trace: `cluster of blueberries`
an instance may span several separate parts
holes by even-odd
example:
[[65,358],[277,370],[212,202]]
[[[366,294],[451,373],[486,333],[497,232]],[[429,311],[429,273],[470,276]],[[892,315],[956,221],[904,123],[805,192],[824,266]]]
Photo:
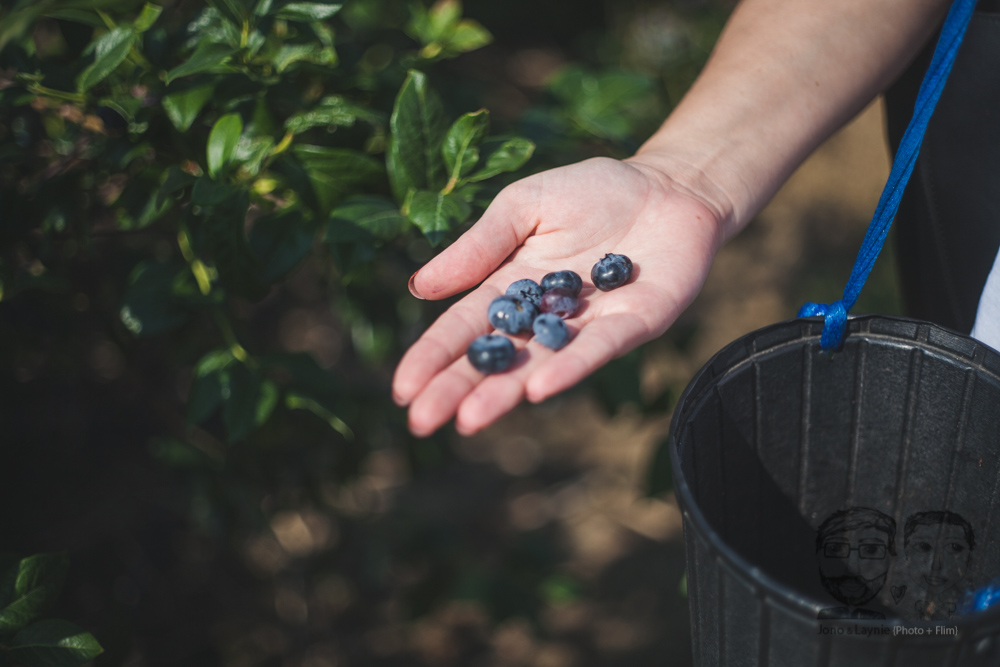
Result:
[[[539,284],[530,279],[522,279],[511,284],[504,295],[492,300],[488,310],[489,321],[498,330],[514,336],[532,330],[536,341],[553,350],[559,350],[569,342],[569,332],[563,320],[577,312],[578,297],[583,285],[580,276],[570,269],[546,274]],[[473,367],[486,375],[506,371],[514,362],[516,351],[510,339],[502,335],[488,334],[477,338],[468,346],[467,355]],[[633,267],[631,260],[623,255],[608,253],[595,264],[591,272],[591,279],[597,289],[608,291],[624,285],[632,277]]]

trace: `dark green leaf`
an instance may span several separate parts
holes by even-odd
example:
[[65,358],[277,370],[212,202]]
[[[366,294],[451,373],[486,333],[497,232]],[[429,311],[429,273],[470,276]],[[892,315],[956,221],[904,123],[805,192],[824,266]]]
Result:
[[169,71],[166,75],[165,80],[167,84],[182,77],[213,70],[224,64],[238,49],[225,44],[206,42],[201,42],[187,61]]
[[385,172],[381,163],[369,155],[356,150],[297,144],[293,146],[292,153],[306,173],[316,197],[317,205],[322,216],[328,215],[330,210],[347,196],[383,182]]
[[450,183],[457,182],[459,178],[467,174],[475,165],[479,158],[478,144],[484,139],[489,129],[489,112],[484,109],[475,112],[463,114],[449,129],[442,146],[442,153],[448,171]]
[[445,195],[437,192],[423,191],[415,192],[409,203],[408,216],[413,223],[422,231],[431,245],[437,245],[443,240],[447,232],[467,220],[471,212],[469,205],[459,197],[451,194]]
[[277,405],[280,395],[278,388],[274,383],[268,380],[263,380],[260,385],[257,402],[255,408],[255,425],[259,427],[267,421]]
[[214,89],[213,85],[203,85],[167,95],[162,98],[162,104],[167,116],[176,129],[185,133],[190,127],[200,112],[211,97]]
[[64,554],[39,554],[21,560],[17,567],[11,590],[3,590],[4,606],[0,611],[0,633],[9,634],[19,630],[40,616],[57,598],[64,582],[69,563],[68,557]]
[[491,142],[492,146],[483,145],[482,150],[487,153],[482,168],[469,176],[466,180],[470,182],[477,182],[490,178],[503,172],[515,171],[525,164],[530,158],[534,150],[534,144],[525,138],[515,137],[504,141],[497,146],[497,142]]
[[175,166],[171,166],[164,172],[160,186],[156,193],[158,207],[162,202],[172,199],[179,192],[191,185],[195,182],[195,177],[181,170]]
[[[204,208],[192,220],[191,228],[198,231],[208,253],[218,272],[220,283],[230,292],[254,300],[261,298],[267,291],[258,278],[260,267],[249,247],[245,232],[245,225],[249,204],[247,191],[237,190],[235,194],[217,205]],[[201,181],[195,185],[196,190]]]
[[669,439],[665,438],[657,444],[648,471],[647,496],[655,496],[667,493],[673,490],[673,476],[669,450]]
[[239,190],[235,187],[225,183],[218,183],[206,177],[199,177],[195,182],[192,190],[191,201],[195,206],[210,207],[220,205],[225,201],[238,195]]
[[354,242],[371,238],[383,241],[391,240],[404,233],[411,227],[411,221],[401,214],[396,205],[387,198],[360,196],[350,198],[331,212],[324,239],[331,242]]
[[262,358],[261,362],[272,368],[282,371],[290,376],[291,381],[288,388],[296,393],[307,395],[331,409],[335,409],[339,401],[342,388],[335,374],[320,367],[312,356],[305,352],[274,355]]
[[254,223],[249,236],[249,242],[251,249],[259,261],[261,268],[259,276],[262,281],[269,283],[278,280],[298,265],[300,261],[306,257],[312,248],[315,234],[299,211],[278,213],[257,219]]
[[15,636],[6,652],[6,657],[10,663],[26,667],[76,667],[98,656],[103,650],[95,638],[72,623],[60,620],[46,620],[24,629]]
[[243,130],[243,124],[240,115],[234,113],[225,115],[217,120],[208,138],[207,151],[207,170],[210,177],[217,180],[232,161]]
[[133,27],[138,34],[146,31],[152,27],[164,8],[147,2],[144,6],[139,16],[133,23]]
[[330,4],[303,2],[294,2],[285,5],[278,9],[276,13],[277,18],[289,20],[306,22],[319,21],[327,19],[339,12],[343,5],[341,4]]
[[243,22],[249,18],[249,10],[241,0],[206,0],[210,5],[224,17],[236,26],[241,26]]
[[444,164],[440,149],[448,128],[441,100],[430,86],[424,73],[411,69],[397,96],[390,120],[390,132],[387,160],[388,173],[394,196],[398,203],[402,203],[411,190],[433,190],[442,188],[445,183]]
[[70,8],[53,8],[45,11],[43,15],[49,18],[59,19],[91,26],[92,27],[103,27],[105,24],[95,12],[82,9]]
[[295,64],[301,62],[307,62],[319,65],[334,66],[337,62],[337,53],[332,47],[318,48],[315,44],[287,44],[282,46],[272,58],[272,62],[276,70],[280,73],[285,71]]
[[294,114],[285,121],[285,128],[289,131],[298,134],[314,127],[348,127],[353,126],[356,120],[360,119],[379,127],[385,120],[378,114],[365,107],[350,102],[339,96],[330,96],[325,98],[314,108]]
[[81,73],[77,80],[77,85],[80,92],[85,92],[104,79],[126,59],[137,38],[135,31],[130,27],[119,27],[101,36],[97,41],[95,47],[95,61]]
[[143,262],[137,266],[130,279],[130,283],[124,295],[123,304],[120,311],[120,318],[124,325],[136,336],[152,336],[181,326],[188,318],[186,310],[175,300],[173,291],[180,272],[187,271],[186,267],[173,264],[162,264],[150,262]]
[[261,378],[243,363],[235,363],[229,366],[222,373],[223,421],[225,425],[229,442],[240,442],[256,427],[257,407],[260,397]]
[[187,403],[186,417],[188,422],[194,424],[200,423],[213,414],[218,408],[222,400],[222,386],[220,372],[212,372],[196,377],[192,384]]

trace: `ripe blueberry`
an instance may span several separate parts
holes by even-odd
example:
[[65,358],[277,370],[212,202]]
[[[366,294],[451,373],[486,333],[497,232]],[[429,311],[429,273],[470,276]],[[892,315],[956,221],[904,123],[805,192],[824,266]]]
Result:
[[552,313],[542,313],[535,318],[532,328],[535,335],[535,340],[547,347],[553,350],[558,350],[565,346],[569,341],[569,332],[563,320],[558,316]]
[[484,374],[498,373],[508,369],[512,364],[516,355],[516,351],[512,342],[504,336],[493,334],[481,335],[471,342],[467,350],[467,357],[474,368]]
[[554,288],[564,288],[570,290],[574,296],[578,296],[582,288],[582,280],[578,274],[570,270],[563,270],[550,273],[544,276],[540,284],[543,291],[548,291]]
[[631,260],[623,255],[608,253],[592,267],[591,276],[592,281],[597,288],[603,291],[609,291],[623,285],[631,278],[633,267]]
[[489,321],[494,327],[506,333],[515,334],[530,330],[534,317],[538,314],[538,310],[534,304],[516,297],[502,296],[492,300],[488,310]]
[[568,289],[559,287],[555,287],[545,292],[542,297],[540,306],[540,310],[544,313],[551,313],[563,318],[569,317],[576,311],[578,303],[577,297]]
[[505,295],[516,297],[534,304],[536,307],[540,305],[540,300],[544,291],[536,282],[530,279],[522,279],[511,284],[506,291]]

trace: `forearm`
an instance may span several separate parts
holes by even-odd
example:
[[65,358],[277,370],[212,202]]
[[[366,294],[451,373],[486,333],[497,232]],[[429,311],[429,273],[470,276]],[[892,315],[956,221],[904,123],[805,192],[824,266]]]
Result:
[[927,40],[947,10],[948,0],[744,0],[733,14],[700,78],[660,129],[632,158],[660,168],[713,207],[721,221],[719,240],[731,237],[761,208],[806,156],[836,129],[852,117],[897,76]]

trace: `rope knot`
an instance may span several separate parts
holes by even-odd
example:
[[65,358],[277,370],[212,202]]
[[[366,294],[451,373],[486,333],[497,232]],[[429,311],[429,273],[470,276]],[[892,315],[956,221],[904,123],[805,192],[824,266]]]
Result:
[[820,341],[822,349],[829,352],[839,350],[842,346],[846,329],[847,307],[842,299],[829,304],[823,304],[810,302],[803,305],[798,313],[798,317],[824,317],[824,325]]

